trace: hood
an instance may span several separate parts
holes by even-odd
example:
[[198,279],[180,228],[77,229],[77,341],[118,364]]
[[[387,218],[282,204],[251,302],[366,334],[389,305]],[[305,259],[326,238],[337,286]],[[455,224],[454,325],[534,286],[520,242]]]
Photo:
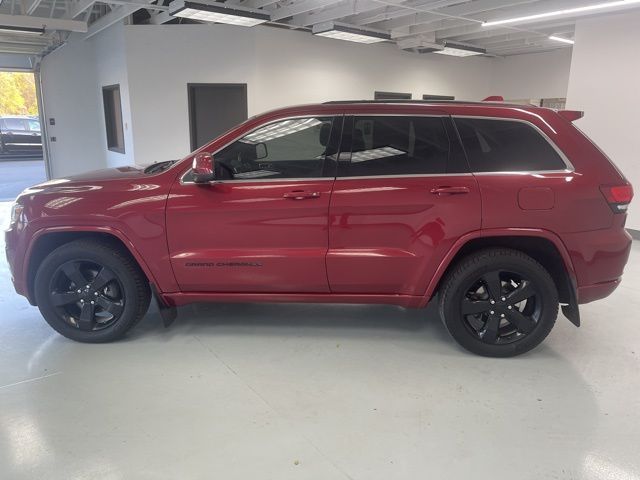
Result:
[[[98,181],[119,180],[119,179],[134,178],[146,175],[142,169],[129,166],[123,166],[125,167],[110,168],[86,172],[86,173],[66,177],[57,180],[53,180],[53,182],[65,181],[76,182]],[[51,182],[45,182],[43,185]]]
[[[150,174],[146,174],[143,169],[126,166],[127,167],[108,168],[51,180],[35,185],[26,189],[20,194],[18,198],[23,198],[38,194],[75,194],[105,189],[110,190],[110,185],[117,189],[116,185],[123,184],[129,186],[131,184],[146,183],[145,178],[153,176]],[[152,189],[157,185],[151,185],[146,189]]]

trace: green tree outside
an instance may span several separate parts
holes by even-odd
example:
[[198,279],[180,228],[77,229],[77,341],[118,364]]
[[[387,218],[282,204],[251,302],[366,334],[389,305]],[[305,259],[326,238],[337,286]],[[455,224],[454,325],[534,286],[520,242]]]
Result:
[[38,108],[36,96],[34,75],[32,73],[14,72],[0,72],[0,116],[7,115],[38,115]]

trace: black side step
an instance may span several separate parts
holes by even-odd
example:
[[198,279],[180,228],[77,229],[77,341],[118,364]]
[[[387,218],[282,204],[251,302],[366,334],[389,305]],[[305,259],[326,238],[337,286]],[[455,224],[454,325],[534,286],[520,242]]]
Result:
[[162,299],[155,285],[156,284],[151,284],[151,290],[162,319],[165,328],[170,326],[175,320],[177,316],[177,311],[176,307],[166,304]]

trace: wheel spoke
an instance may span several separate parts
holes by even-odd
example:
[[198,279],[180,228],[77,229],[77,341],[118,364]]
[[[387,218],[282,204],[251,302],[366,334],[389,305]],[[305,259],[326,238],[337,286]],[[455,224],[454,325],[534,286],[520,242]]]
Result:
[[502,286],[500,278],[498,271],[492,271],[482,276],[482,280],[486,287],[491,299],[499,299],[502,294]]
[[103,267],[97,275],[92,281],[90,285],[93,290],[100,290],[105,287],[105,286],[116,278],[112,271],[104,267]]
[[51,300],[53,305],[57,307],[66,305],[80,301],[81,295],[74,291],[71,292],[57,293],[51,293]]
[[116,317],[120,315],[123,309],[123,306],[108,298],[104,296],[97,296],[96,299],[96,304],[99,306],[105,311],[115,316]]
[[511,305],[518,303],[529,298],[535,294],[535,291],[531,283],[527,280],[523,280],[517,288],[512,292],[506,296],[506,302]]
[[95,306],[89,302],[85,302],[82,306],[80,316],[78,320],[80,330],[86,330],[88,331],[93,329],[95,321],[95,315],[94,317],[95,310]]
[[61,268],[66,277],[73,282],[78,288],[84,287],[88,283],[86,278],[80,270],[80,262],[71,262],[64,264]]
[[487,321],[484,329],[481,333],[481,337],[482,341],[486,343],[495,344],[497,340],[500,322],[500,319],[494,316],[490,316]]
[[465,298],[462,303],[462,315],[471,315],[486,312],[490,310],[490,305],[489,301],[483,300],[473,301]]
[[528,334],[532,331],[536,324],[536,322],[530,317],[526,316],[520,312],[516,310],[509,310],[506,314],[506,318],[509,322],[515,326],[518,331],[524,334]]

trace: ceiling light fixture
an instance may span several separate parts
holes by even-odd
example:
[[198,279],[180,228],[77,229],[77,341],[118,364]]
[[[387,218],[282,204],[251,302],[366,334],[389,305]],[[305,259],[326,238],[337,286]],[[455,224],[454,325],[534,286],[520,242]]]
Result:
[[574,43],[575,45],[575,41],[570,39],[565,38],[552,35],[548,37],[551,41],[552,40],[569,44],[573,45]]
[[30,27],[24,27],[5,25],[0,25],[0,33],[13,33],[31,35],[43,35],[45,31],[44,27],[40,28]]
[[234,5],[233,7],[226,6],[222,3],[201,1],[194,2],[186,0],[174,0],[169,7],[169,14],[173,16],[214,23],[221,23],[241,26],[250,27],[270,21],[270,14],[262,10],[246,8]]
[[451,56],[464,57],[486,54],[486,49],[482,48],[448,42],[445,42],[442,49],[434,49],[432,53]]
[[324,22],[313,26],[312,33],[316,35],[335,39],[368,44],[381,42],[391,40],[390,34],[380,31],[362,28],[335,22]]
[[619,0],[615,1],[601,3],[579,7],[559,10],[536,14],[500,20],[483,22],[481,26],[487,27],[515,23],[524,23],[554,17],[593,11],[621,6],[625,6],[637,3],[640,3],[640,0]]

